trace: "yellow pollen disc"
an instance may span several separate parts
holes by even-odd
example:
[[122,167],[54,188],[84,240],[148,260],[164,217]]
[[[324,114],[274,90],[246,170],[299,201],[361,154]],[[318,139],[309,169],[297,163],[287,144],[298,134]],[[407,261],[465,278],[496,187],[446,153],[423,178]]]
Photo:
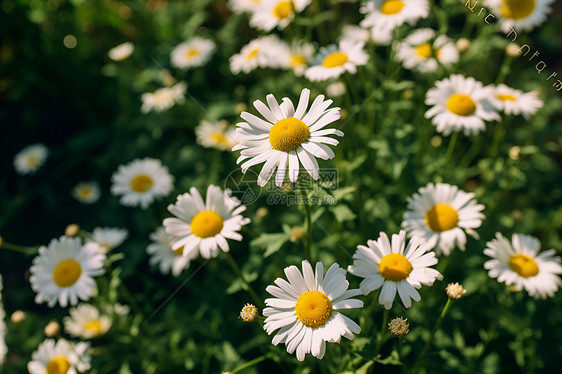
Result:
[[54,270],[53,275],[53,280],[58,286],[62,288],[72,286],[79,278],[82,272],[80,264],[76,261],[72,259],[67,259],[59,263]]
[[253,60],[251,59],[255,58],[259,51],[259,48],[254,48],[256,49],[251,50],[246,57],[246,60]]
[[84,198],[86,198],[90,197],[92,193],[92,189],[88,187],[84,187],[79,190],[78,195],[79,195]]
[[405,5],[403,1],[397,0],[386,0],[382,5],[380,10],[382,14],[388,15],[400,13],[400,12],[403,8]]
[[47,365],[46,372],[48,374],[66,374],[70,368],[70,363],[66,357],[60,356],[56,356],[49,361]]
[[538,265],[535,260],[531,257],[527,255],[518,253],[511,256],[509,260],[509,264],[513,271],[519,275],[526,278],[535,276],[539,273],[539,269]]
[[133,191],[139,193],[143,193],[149,190],[150,190],[153,185],[153,179],[148,175],[144,174],[140,174],[132,178],[130,182],[130,186]]
[[516,101],[516,98],[513,96],[509,94],[497,94],[496,97],[502,101]]
[[310,135],[310,131],[307,125],[302,121],[293,117],[289,117],[276,122],[271,129],[269,135],[269,142],[274,149],[285,152],[296,151],[300,145],[306,141]]
[[441,232],[450,230],[456,227],[459,220],[457,211],[448,204],[439,203],[433,206],[426,214],[425,219],[426,223],[433,231],[437,232]]
[[379,264],[379,272],[386,280],[395,281],[400,281],[406,279],[409,275],[413,269],[413,268],[410,262],[405,256],[401,254],[392,253],[387,255],[382,258]]
[[323,326],[330,317],[332,312],[332,302],[324,293],[317,291],[308,291],[300,295],[295,306],[295,309],[297,317],[305,326],[313,328]]
[[224,133],[219,132],[215,132],[211,134],[211,139],[212,137],[213,141],[219,144],[228,144],[228,141],[224,134]]
[[515,20],[524,19],[528,17],[535,9],[535,0],[503,0],[503,3],[500,8],[500,13],[506,18]]
[[305,57],[301,55],[293,55],[291,58],[291,66],[302,66],[307,64],[307,61]]
[[415,48],[416,54],[421,57],[426,58],[430,57],[432,52],[431,46],[429,43],[425,43],[416,47]]
[[102,326],[100,321],[98,320],[91,320],[86,323],[84,327],[85,329],[86,330],[92,332],[97,336],[101,335],[102,331]]
[[348,61],[348,57],[346,54],[342,52],[336,51],[326,56],[323,61],[322,64],[325,68],[331,68],[338,67],[343,65]]
[[463,94],[455,93],[450,96],[447,101],[446,106],[449,111],[460,116],[469,116],[473,114],[476,110],[476,105],[470,96]]
[[213,237],[219,233],[220,233],[223,227],[223,218],[219,214],[214,211],[209,210],[207,211],[202,211],[196,214],[193,218],[190,224],[190,227],[193,234],[201,238]]
[[194,57],[198,55],[199,55],[199,51],[197,49],[193,48],[190,48],[192,49],[188,49],[185,53],[185,56],[189,58]]
[[31,155],[27,157],[27,161],[28,165],[32,166],[36,166],[38,164],[39,160],[36,156],[32,155]]
[[281,1],[276,4],[276,5],[273,10],[273,15],[278,19],[284,19],[290,16],[293,12],[293,6],[292,1]]

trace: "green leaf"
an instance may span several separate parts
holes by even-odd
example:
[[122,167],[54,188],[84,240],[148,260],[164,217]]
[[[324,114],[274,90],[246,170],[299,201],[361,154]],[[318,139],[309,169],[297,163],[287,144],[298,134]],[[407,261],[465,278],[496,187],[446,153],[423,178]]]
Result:
[[354,220],[357,217],[355,213],[352,212],[350,208],[346,205],[339,205],[331,207],[330,208],[330,209],[334,215],[337,221],[341,223],[342,222],[350,220]]
[[271,233],[262,234],[258,237],[250,242],[251,246],[264,249],[264,257],[267,257],[278,251],[289,239],[289,235],[284,232],[282,233],[277,233],[269,234]]

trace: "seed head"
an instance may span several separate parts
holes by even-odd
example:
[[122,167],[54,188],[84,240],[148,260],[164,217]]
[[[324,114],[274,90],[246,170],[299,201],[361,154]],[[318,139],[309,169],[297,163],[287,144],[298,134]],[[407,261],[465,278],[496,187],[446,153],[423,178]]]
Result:
[[466,292],[466,290],[458,283],[451,283],[446,287],[446,292],[449,298],[456,300],[461,298]]
[[246,322],[251,322],[255,321],[258,315],[258,308],[252,304],[246,304],[242,309],[240,313],[240,318]]
[[397,317],[393,319],[388,324],[390,333],[394,336],[397,337],[401,337],[405,335],[409,332],[409,325],[407,322],[407,318],[405,319],[401,317]]

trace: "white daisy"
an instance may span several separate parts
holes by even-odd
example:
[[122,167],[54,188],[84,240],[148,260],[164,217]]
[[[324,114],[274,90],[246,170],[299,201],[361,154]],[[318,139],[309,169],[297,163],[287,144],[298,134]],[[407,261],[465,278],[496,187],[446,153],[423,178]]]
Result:
[[480,227],[485,216],[482,212],[484,205],[478,204],[473,193],[469,193],[459,190],[457,186],[441,183],[434,184],[430,183],[424,187],[420,188],[413,196],[408,198],[408,206],[403,218],[402,226],[408,233],[409,237],[422,237],[431,248],[435,248],[437,253],[441,253],[448,256],[456,245],[462,250],[465,250],[466,238],[465,232],[478,239],[478,235],[473,229]]
[[197,140],[198,143],[204,147],[209,148],[214,148],[225,151],[229,151],[237,144],[236,139],[236,133],[235,128],[228,129],[224,122],[212,122],[204,120],[195,129]]
[[176,46],[171,53],[171,62],[173,66],[185,69],[204,65],[210,58],[215,49],[215,45],[213,41],[199,37],[195,37]]
[[240,204],[239,200],[231,196],[231,190],[227,189],[223,192],[218,186],[208,185],[205,202],[196,188],[191,187],[190,192],[178,196],[175,204],[169,204],[168,209],[175,217],[165,219],[163,223],[167,233],[177,238],[172,244],[172,249],[179,251],[183,246],[182,255],[190,259],[199,251],[203,258],[217,257],[219,248],[226,253],[230,250],[226,239],[241,241],[242,237],[238,232],[242,227],[250,222],[250,218],[245,218],[239,214],[246,210],[246,206]]
[[420,302],[421,298],[417,290],[423,285],[431,286],[436,279],[440,280],[444,277],[436,270],[429,267],[438,263],[434,252],[430,252],[431,246],[424,242],[419,238],[410,239],[406,246],[406,232],[402,230],[397,234],[392,234],[392,243],[383,231],[377,240],[368,240],[367,246],[359,245],[357,250],[353,256],[354,262],[347,270],[352,274],[364,278],[359,287],[365,296],[382,287],[378,302],[387,309],[391,308],[397,293],[406,308],[411,307],[411,299]]
[[263,328],[270,334],[279,329],[272,341],[273,346],[283,342],[291,355],[296,350],[297,360],[303,361],[306,354],[310,353],[318,359],[322,359],[326,350],[326,342],[340,342],[342,336],[353,341],[354,334],[359,334],[361,329],[355,322],[339,311],[344,309],[363,308],[363,301],[351,298],[362,294],[359,289],[348,289],[349,283],[346,279],[346,272],[337,264],[333,264],[324,275],[324,271],[322,262],[317,262],[314,272],[309,262],[305,260],[302,264],[302,274],[296,266],[285,267],[284,271],[288,281],[281,278],[275,280],[276,286],[271,285],[266,288],[267,292],[275,297],[264,300],[267,306],[262,313],[267,317]]
[[93,229],[91,241],[99,245],[100,248],[103,253],[106,253],[123,243],[127,239],[128,235],[128,229],[101,227],[97,227]]
[[120,165],[117,171],[113,174],[111,190],[112,194],[117,195],[122,195],[120,199],[121,204],[127,206],[140,206],[145,209],[157,198],[168,196],[173,188],[173,178],[169,173],[167,167],[163,166],[159,159],[145,158],[143,159],[137,159],[125,165]]
[[6,325],[4,321],[5,315],[5,311],[3,305],[2,299],[3,281],[1,274],[0,277],[0,367],[4,363],[8,350],[7,346],[5,342],[6,330]]
[[282,185],[288,170],[290,182],[295,182],[298,176],[301,163],[314,180],[319,180],[319,167],[316,157],[326,160],[335,157],[334,153],[327,144],[336,146],[339,142],[328,135],[344,136],[342,132],[336,129],[323,129],[329,124],[340,118],[339,107],[327,109],[332,104],[332,100],[324,100],[324,95],[318,95],[307,114],[310,90],[306,88],[302,90],[296,111],[290,99],[284,97],[280,106],[273,95],[267,95],[268,106],[259,100],[254,101],[254,106],[265,120],[247,112],[242,112],[240,117],[246,121],[237,124],[238,141],[240,142],[233,150],[241,150],[241,155],[237,161],[244,174],[251,166],[265,163],[258,177],[258,185],[263,187],[272,176],[277,168],[275,183],[278,187]]
[[511,30],[510,26],[518,32],[530,31],[545,22],[547,15],[551,10],[550,6],[554,0],[486,0],[485,4],[490,8],[493,14],[499,17],[499,24],[502,30],[507,33]]
[[456,63],[460,57],[456,45],[450,39],[443,35],[436,36],[436,32],[428,28],[423,28],[415,31],[399,43],[396,54],[397,60],[401,61],[406,69],[411,69],[423,72],[432,72],[437,70],[439,63],[446,65]]
[[111,319],[106,315],[100,314],[100,311],[92,305],[86,304],[80,304],[76,307],[69,310],[70,316],[65,317],[63,321],[66,332],[73,336],[86,339],[96,338],[106,334],[111,326]]
[[354,25],[345,25],[342,31],[342,35],[340,40],[348,40],[358,42],[356,41],[362,42],[366,44],[371,43],[378,45],[388,45],[392,40],[393,35],[392,30],[376,30],[376,32],[374,28],[365,28],[360,26]]
[[71,192],[72,196],[80,202],[84,204],[92,204],[98,201],[101,195],[100,187],[98,183],[93,181],[88,182],[81,182],[76,185]]
[[23,175],[30,174],[34,174],[44,163],[46,159],[48,154],[48,150],[46,146],[40,143],[37,144],[29,145],[16,154],[14,158],[14,167],[18,174]]
[[113,60],[116,61],[120,61],[124,60],[130,56],[134,51],[134,44],[131,42],[126,42],[121,44],[120,44],[113,48],[108,51],[108,57]]
[[69,304],[76,305],[79,299],[85,301],[94,295],[97,291],[96,283],[93,277],[98,276],[104,273],[103,263],[106,257],[95,243],[87,243],[82,245],[80,239],[61,236],[60,239],[52,239],[48,247],[42,246],[38,249],[38,254],[33,260],[33,264],[30,269],[31,273],[30,280],[32,289],[37,293],[35,301],[38,305],[46,301],[49,307],[53,307],[58,302],[61,307],[65,307]]
[[229,0],[229,4],[233,11],[238,13],[247,12],[253,12],[257,10],[263,0]]
[[150,238],[153,242],[148,245],[146,249],[148,254],[152,256],[149,261],[151,265],[159,265],[160,272],[163,274],[167,274],[171,272],[173,276],[178,277],[183,270],[188,268],[191,260],[197,257],[198,253],[197,251],[193,251],[187,255],[191,257],[183,256],[184,246],[180,247],[176,250],[172,249],[172,243],[179,238],[165,232],[164,227],[159,227],[156,231],[150,234]]
[[141,96],[142,102],[141,112],[147,113],[153,110],[160,112],[168,109],[172,107],[176,104],[183,103],[185,99],[185,93],[188,86],[183,82],[179,82],[173,86],[161,88],[151,93],[143,93]]
[[286,45],[283,52],[277,57],[282,60],[281,65],[282,68],[291,70],[298,76],[302,76],[307,68],[308,64],[314,53],[314,47],[312,44],[304,42],[293,42],[290,46]]
[[426,0],[371,0],[365,6],[361,8],[361,12],[367,14],[361,23],[361,27],[372,27],[373,33],[377,33],[381,32],[386,34],[405,23],[412,25],[420,19],[428,17],[429,13],[429,2]]
[[270,67],[272,68],[279,67],[281,62],[277,57],[284,49],[283,43],[274,35],[270,35],[266,36],[260,37],[251,41],[241,49],[240,53],[234,55],[229,59],[231,72],[234,74],[238,74],[241,72],[247,73],[259,67],[263,68]]
[[495,88],[492,103],[500,110],[507,114],[521,115],[527,120],[539,110],[544,104],[542,100],[538,97],[538,93],[536,91],[532,91],[525,93],[523,91],[511,88],[504,84],[500,84]]
[[332,78],[336,78],[347,72],[355,74],[357,70],[357,66],[365,65],[369,59],[369,55],[364,50],[364,43],[359,41],[345,40],[341,40],[338,46],[334,45],[321,48],[318,54],[312,62],[313,66],[309,67],[305,73],[305,77],[311,81],[323,81]]
[[289,25],[295,17],[295,13],[299,13],[310,4],[311,0],[262,0],[259,5],[254,11],[250,20],[250,26],[266,31],[270,31],[274,28],[283,29]]
[[432,118],[432,123],[437,127],[437,131],[445,135],[449,135],[453,131],[458,132],[462,130],[465,135],[477,134],[479,132],[485,130],[485,125],[484,121],[499,120],[500,118],[495,107],[492,103],[493,87],[489,86],[484,87],[482,83],[471,77],[466,78],[459,74],[454,74],[449,77],[435,83],[436,88],[431,88],[426,94],[425,105],[433,105],[425,114],[426,119]]
[[496,233],[496,238],[487,243],[487,247],[484,251],[485,255],[494,258],[484,263],[484,267],[488,270],[490,278],[497,278],[498,282],[504,282],[508,285],[513,285],[517,291],[524,289],[533,297],[545,299],[554,295],[562,284],[561,278],[555,274],[562,274],[562,266],[560,257],[555,256],[556,251],[552,249],[539,253],[541,243],[536,237],[520,234],[512,234],[511,244],[501,233]]
[[32,355],[32,361],[28,363],[27,367],[30,374],[75,374],[79,372],[83,372],[90,369],[91,356],[86,352],[89,350],[89,343],[80,342],[75,344],[62,339],[57,340],[56,343],[54,339],[47,339],[39,345],[37,350]]

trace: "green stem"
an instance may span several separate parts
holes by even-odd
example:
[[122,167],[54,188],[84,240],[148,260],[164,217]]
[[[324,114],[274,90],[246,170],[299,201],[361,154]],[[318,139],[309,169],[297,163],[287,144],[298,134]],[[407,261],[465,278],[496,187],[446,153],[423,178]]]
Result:
[[491,157],[495,157],[497,155],[499,148],[499,144],[503,135],[503,121],[499,121],[496,125],[493,137],[492,145],[491,149],[490,154]]
[[238,266],[234,260],[229,252],[224,252],[228,262],[231,267],[236,274],[242,281],[245,285],[248,292],[253,299],[256,304],[257,308],[263,309],[263,304],[261,300],[255,291],[250,284],[246,279]]
[[22,246],[6,242],[0,237],[0,248],[5,249],[7,249],[16,252],[26,254],[34,254],[38,251],[38,247],[30,247]]
[[311,214],[311,210],[307,196],[305,188],[301,186],[299,190],[302,195],[304,199],[305,219],[305,225],[306,237],[304,241],[305,253],[306,256],[309,261],[313,262],[311,246],[312,232]]
[[253,366],[261,362],[270,358],[270,354],[269,353],[262,356],[260,356],[246,363],[241,365],[235,369],[230,372],[234,374],[245,369]]
[[447,164],[451,159],[452,155],[457,141],[459,132],[454,132],[451,136],[448,147],[445,159],[446,159]]
[[386,309],[385,308],[383,315],[383,317],[380,331],[379,331],[377,343],[375,350],[375,354],[374,355],[375,359],[380,352],[384,339],[383,339],[388,328],[387,324],[388,322],[389,313],[390,311]]

